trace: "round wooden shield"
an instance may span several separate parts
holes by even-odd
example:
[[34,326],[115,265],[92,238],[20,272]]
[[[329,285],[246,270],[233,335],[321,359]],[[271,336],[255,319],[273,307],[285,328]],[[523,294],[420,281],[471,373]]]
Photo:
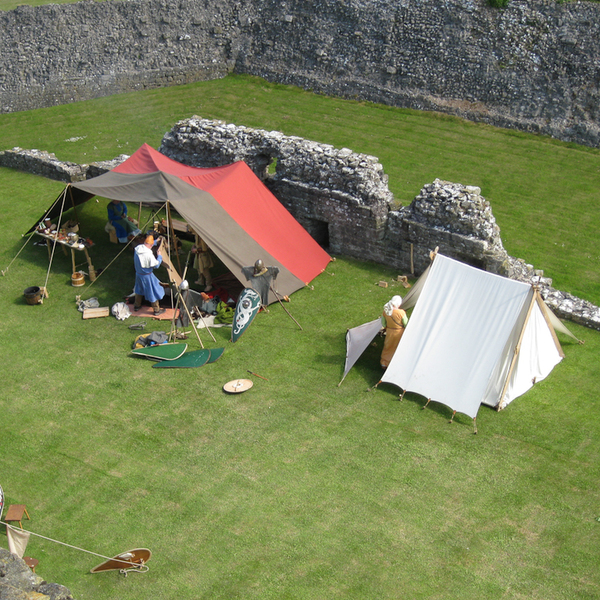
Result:
[[245,392],[253,386],[253,382],[248,379],[237,379],[227,382],[223,387],[224,391],[228,393],[238,393]]

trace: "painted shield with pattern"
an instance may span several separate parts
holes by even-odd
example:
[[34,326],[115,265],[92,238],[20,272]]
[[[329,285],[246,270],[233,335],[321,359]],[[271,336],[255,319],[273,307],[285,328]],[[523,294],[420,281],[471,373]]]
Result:
[[261,300],[259,295],[253,288],[245,288],[240,295],[237,302],[232,325],[232,332],[231,341],[235,343],[253,321],[261,306]]

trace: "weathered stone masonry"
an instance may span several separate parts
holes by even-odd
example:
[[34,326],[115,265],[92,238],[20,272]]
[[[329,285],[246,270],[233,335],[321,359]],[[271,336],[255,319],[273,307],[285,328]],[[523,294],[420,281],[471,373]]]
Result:
[[499,126],[533,131],[592,146],[600,146],[600,5],[595,2],[556,2],[552,0],[512,0],[505,10],[490,8],[484,0],[252,0],[243,2],[216,0],[117,0],[34,7],[24,6],[0,14],[0,111],[8,113],[141,89],[222,77],[231,72],[257,75],[276,82],[298,85],[322,93],[418,109],[436,110]]
[[[192,166],[209,167],[244,160],[306,229],[332,253],[370,260],[398,268],[399,273],[414,272],[419,275],[429,263],[429,252],[436,247],[444,254],[488,271],[538,285],[544,298],[559,316],[600,330],[600,309],[588,302],[551,288],[551,281],[523,261],[509,256],[504,249],[490,205],[481,195],[479,188],[437,180],[425,186],[409,206],[395,210],[382,166],[376,157],[355,153],[346,148],[340,149],[295,137],[193,117],[177,123],[163,138],[160,151],[173,159]],[[89,165],[65,163],[44,152],[14,149],[0,153],[0,166],[15,168],[64,181],[73,181],[96,176],[114,167],[125,159],[123,155],[111,161]]]

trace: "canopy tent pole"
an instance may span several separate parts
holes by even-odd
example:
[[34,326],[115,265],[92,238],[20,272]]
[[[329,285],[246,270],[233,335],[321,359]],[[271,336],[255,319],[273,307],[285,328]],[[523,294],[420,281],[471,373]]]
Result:
[[[173,341],[173,336],[175,333],[175,339],[177,339],[177,329],[176,325],[177,315],[177,311],[179,307],[180,301],[180,297],[181,297],[179,293],[177,293],[177,300],[175,304],[174,309],[173,316],[171,320],[171,329],[169,335],[169,342]],[[174,285],[172,289],[176,289]]]
[[177,301],[175,305],[175,310],[172,321],[171,330],[169,338],[170,342],[173,334],[173,330],[175,327],[175,334],[176,332],[175,321],[177,317],[176,314],[177,309],[181,304],[184,307],[196,336],[200,345],[203,350],[204,348],[203,343],[198,333],[197,329],[194,325],[192,317],[181,295],[181,291],[179,289],[175,288],[177,291]]
[[277,299],[284,310],[293,321],[299,326],[300,330],[303,330],[302,326],[297,321],[284,306],[282,301],[281,301],[279,293],[271,286],[270,287],[271,291],[272,291]]
[[431,401],[431,398],[429,398],[426,403],[422,408],[424,410],[425,410]]
[[[47,293],[47,286],[49,278],[51,268],[57,244],[55,241],[52,245],[52,249],[49,260],[49,264],[44,285],[44,295],[48,294]],[[60,225],[62,217],[64,210],[64,206],[66,198],[66,191],[71,186],[67,186],[63,191],[62,196],[62,203],[56,229],[57,235],[60,230]],[[48,244],[50,241],[48,239]]]
[[[203,324],[205,329],[206,329],[213,340],[215,342],[216,342],[216,338],[215,338],[203,317],[201,311],[197,308],[199,307],[194,307],[198,310],[200,317],[199,317]],[[196,327],[192,321],[192,325],[195,329]]]
[[73,195],[72,189],[70,183],[67,187],[69,191],[69,194],[71,199],[73,211],[74,211],[75,221],[78,222],[78,219],[76,209],[75,201]]
[[456,409],[455,411],[454,409],[450,420],[449,423],[452,424],[453,422],[454,417],[456,413]]
[[[172,321],[172,325],[171,334],[172,334],[175,323],[176,315],[176,310],[180,303],[183,303],[186,308],[187,313],[190,320],[190,324],[194,329],[199,341],[200,341],[199,335],[197,329],[189,312],[186,305],[184,300],[180,293],[178,295],[177,302],[175,308],[175,313]],[[187,271],[191,254],[191,249],[188,253],[184,270],[182,278],[182,282],[184,281],[187,274]],[[204,325],[214,342],[217,342],[214,336],[206,324],[202,315],[199,310],[200,318]],[[202,342],[200,342],[203,348]]]
[[502,391],[499,401],[495,408],[499,411],[502,407],[503,400],[508,388],[512,374],[514,370],[520,350],[521,345],[529,318],[536,302],[536,296],[537,290],[532,285],[532,296],[529,304],[524,322],[522,326],[516,346],[513,355],[510,366]]
[[201,346],[201,348],[205,348],[202,342],[196,327],[195,326],[193,322],[193,319],[187,306],[183,300],[181,298],[181,292],[178,289],[178,303],[180,299],[181,299],[181,303],[184,307],[187,315],[189,319],[196,336]]
[[[204,346],[200,338],[190,313],[188,309],[186,304],[181,295],[181,287],[174,286],[177,291],[177,300],[176,304],[175,309],[181,304],[185,305],[184,306],[192,327],[201,346],[204,350]],[[189,262],[189,259],[191,255],[191,250],[190,250],[187,257],[185,267],[182,278],[182,285],[185,280],[186,275]],[[172,322],[171,335],[173,334],[173,329],[175,325],[176,314],[176,310],[175,310]]]

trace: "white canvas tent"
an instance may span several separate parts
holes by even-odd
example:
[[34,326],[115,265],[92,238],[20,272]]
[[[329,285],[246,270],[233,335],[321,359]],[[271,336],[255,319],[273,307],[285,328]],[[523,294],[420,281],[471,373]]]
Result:
[[[383,326],[381,317],[372,321],[347,330],[346,337],[346,358],[344,371],[342,379],[338,385],[339,387],[350,370],[375,337],[379,332]],[[403,299],[402,306],[403,310],[408,310],[414,306],[419,296],[429,271],[429,266],[423,274]]]
[[481,402],[500,410],[547,376],[564,355],[555,333],[554,326],[571,335],[544,303],[538,291],[530,285],[483,271],[438,254],[430,268],[402,339],[390,364],[381,380],[448,406],[455,412],[461,412],[475,419]]

